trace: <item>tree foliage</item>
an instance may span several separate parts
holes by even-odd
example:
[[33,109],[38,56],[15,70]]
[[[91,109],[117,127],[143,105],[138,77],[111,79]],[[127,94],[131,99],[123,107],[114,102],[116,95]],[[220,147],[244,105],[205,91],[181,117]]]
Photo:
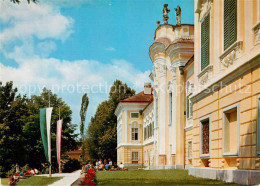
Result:
[[[22,1],[18,0],[9,0],[13,3],[16,3],[18,4]],[[37,0],[27,0],[28,3],[33,2],[33,3],[37,3]]]
[[116,129],[117,123],[117,118],[114,113],[119,101],[127,98],[135,94],[135,90],[134,90],[127,86],[127,84],[123,84],[120,80],[116,80],[110,90],[109,96],[108,100],[104,101],[98,105],[95,115],[91,119],[87,132],[87,138],[86,140],[88,152],[92,159],[105,158],[110,158],[115,161],[117,153],[116,151],[117,141],[117,133]]
[[17,95],[17,89],[13,87],[13,82],[7,82],[4,86],[0,81],[0,174],[2,174],[10,169],[12,164],[18,163],[21,166],[27,164],[31,167],[41,169],[41,164],[46,162],[41,138],[39,120],[39,109],[48,106],[49,96],[53,110],[51,123],[52,155],[52,162],[55,169],[57,168],[56,157],[56,131],[59,108],[61,109],[61,118],[63,118],[62,135],[62,140],[61,153],[71,150],[74,150],[77,146],[76,138],[78,134],[74,134],[76,127],[75,125],[71,124],[71,119],[72,111],[68,105],[49,90],[45,89],[44,88],[40,96],[33,95],[30,99],[25,96]]
[[89,103],[89,99],[86,93],[85,93],[82,98],[81,106],[80,115],[81,120],[80,127],[80,131],[82,143],[82,160],[85,161],[85,144],[83,143],[85,134],[84,135],[85,127],[85,122],[86,114]]

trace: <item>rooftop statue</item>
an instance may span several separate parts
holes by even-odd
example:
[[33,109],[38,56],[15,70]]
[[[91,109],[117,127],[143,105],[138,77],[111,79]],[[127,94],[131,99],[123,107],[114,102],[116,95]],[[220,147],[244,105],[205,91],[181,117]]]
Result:
[[181,25],[181,9],[179,5],[178,4],[177,8],[173,9],[176,11],[176,25],[179,26]]
[[169,18],[168,14],[170,11],[168,8],[168,4],[164,4],[163,13],[163,17],[164,23],[162,24],[168,24],[168,20]]

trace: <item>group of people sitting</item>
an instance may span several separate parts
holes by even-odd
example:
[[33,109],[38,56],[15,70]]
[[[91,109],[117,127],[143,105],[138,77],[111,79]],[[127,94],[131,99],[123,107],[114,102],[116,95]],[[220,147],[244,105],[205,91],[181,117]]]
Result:
[[96,170],[97,171],[107,171],[111,170],[109,171],[122,170],[127,170],[129,169],[125,168],[123,163],[121,162],[118,166],[116,162],[113,163],[110,157],[108,160],[106,159],[105,158],[103,162],[102,159],[96,160],[95,165],[90,163],[89,161],[88,164],[83,165],[82,170],[82,172],[87,172],[88,169],[92,168]]

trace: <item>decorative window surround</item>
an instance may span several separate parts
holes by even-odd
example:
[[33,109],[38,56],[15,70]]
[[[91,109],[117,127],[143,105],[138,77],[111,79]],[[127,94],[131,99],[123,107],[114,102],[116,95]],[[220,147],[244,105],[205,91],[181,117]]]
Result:
[[235,43],[231,45],[228,49],[226,49],[220,57],[219,56],[221,62],[224,67],[228,68],[230,66],[228,65],[232,65],[237,58],[239,58],[239,56],[241,53],[243,45],[243,42],[241,41],[236,41]]
[[[200,158],[209,158],[211,153],[211,115],[206,115],[208,116],[205,116],[201,118],[200,119]],[[207,154],[203,154],[203,149],[202,151],[203,146],[202,141],[203,141],[202,128],[203,122],[207,121],[208,119],[209,125],[209,153]]]
[[[239,152],[240,143],[240,116],[239,118],[240,114],[239,103],[234,104],[224,109],[223,108],[222,125],[223,146],[223,156],[229,156],[233,157],[234,156],[238,156]],[[227,131],[226,130],[225,125],[228,125],[227,122],[226,114],[235,109],[237,113],[237,131],[237,151],[235,152],[230,152],[226,151],[225,146],[226,140],[227,142],[226,136],[226,132],[229,132]],[[231,130],[233,129],[228,129]]]
[[194,11],[200,13],[200,22],[202,22],[206,15],[210,12],[212,4],[212,0],[206,0],[206,2],[202,4],[200,10],[198,10]]
[[213,65],[209,65],[199,73],[198,76],[200,84],[203,85],[207,83],[210,78],[211,76],[212,78],[213,73],[212,75],[213,71]]
[[257,155],[259,158],[260,154],[260,126],[259,128],[260,124],[260,117],[259,119],[260,115],[260,93],[257,98],[257,124],[256,122],[257,126]]
[[255,36],[255,42],[256,46],[258,44],[260,44],[260,22],[259,22],[253,27],[252,31],[253,29]]

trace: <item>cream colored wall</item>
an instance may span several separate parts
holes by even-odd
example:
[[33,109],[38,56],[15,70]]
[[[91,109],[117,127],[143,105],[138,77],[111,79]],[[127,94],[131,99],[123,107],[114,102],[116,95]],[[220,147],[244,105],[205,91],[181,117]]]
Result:
[[127,146],[129,147],[124,147],[124,162],[122,163],[127,164],[132,164],[132,162],[131,155],[132,151],[138,151],[139,153],[139,157],[138,164],[141,164],[143,160],[143,154],[142,147],[131,147]]
[[[188,80],[191,84],[194,84],[194,73],[191,72],[194,72],[194,61],[193,63],[186,67],[186,68],[184,72],[184,86],[185,90],[183,95],[184,97],[184,103],[185,107],[184,108],[187,114],[186,108],[186,104],[187,88],[187,84]],[[185,131],[185,135],[184,133],[185,139],[185,144],[184,142],[185,148],[185,161],[184,159],[185,165],[190,165],[192,164],[192,160],[189,160],[188,157],[188,142],[191,141],[193,142],[193,127],[192,129],[186,130]],[[188,123],[191,124],[193,123],[193,118],[190,118],[188,121],[186,116],[185,115],[184,123],[184,127],[188,127],[189,126]],[[193,148],[193,143],[192,146]]]
[[[221,63],[220,57],[224,52],[223,42],[224,36],[223,32],[224,30],[224,26],[223,19],[224,13],[223,11],[224,1],[213,1],[212,5],[209,12],[210,12],[210,65],[213,65],[213,76],[209,77],[208,83],[217,78],[213,78],[222,76],[236,66],[239,66],[239,64],[234,62],[229,68],[224,67]],[[259,21],[257,17],[258,12],[257,7],[257,0],[248,0],[246,1],[242,0],[237,2],[237,41],[242,41],[242,50],[237,55],[238,58],[244,57],[250,53],[253,54],[252,51],[255,41],[255,36],[253,28]],[[201,72],[200,67],[201,54],[200,47],[200,33],[201,21],[203,14],[195,13],[195,17],[194,21],[195,25],[195,46],[195,77]],[[195,80],[196,84],[201,86],[197,77]],[[196,7],[196,1],[195,3],[195,9]],[[202,85],[201,89],[204,87]]]
[[[127,112],[128,120],[128,133],[127,131],[128,135],[128,143],[142,143],[143,135],[142,136],[143,132],[142,122],[143,118],[142,120],[142,115],[140,115],[139,110],[129,110],[124,112]],[[138,136],[138,141],[132,141],[131,138],[131,123],[135,122],[136,121],[137,121],[139,125]],[[135,112],[139,113],[139,118],[131,118],[130,116],[131,112]]]
[[125,138],[126,140],[125,135],[125,126],[126,128],[125,124],[126,126],[125,121],[125,111],[123,111],[125,110],[121,111],[122,119],[122,142],[125,143],[126,143],[126,141]]
[[[200,166],[204,166],[199,154],[200,146],[199,148],[200,140],[199,136],[200,132],[200,118],[206,115],[211,115],[211,124],[210,158],[210,167],[217,168],[229,168],[229,167],[241,169],[260,169],[260,167],[256,167],[256,142],[257,104],[257,97],[260,93],[260,66],[257,69],[253,70],[238,78],[227,86],[199,101],[195,103],[193,109],[194,109],[193,116],[194,121],[193,138],[193,166],[197,167]],[[236,157],[223,157],[223,131],[222,127],[223,123],[223,109],[239,102],[239,117],[240,125],[239,123],[240,131],[239,138],[240,143],[239,148],[239,155]]]
[[[149,165],[149,159],[150,161],[150,166],[154,166],[155,159],[154,154],[154,144],[152,143],[148,145],[146,145],[143,147],[144,159],[144,163],[145,165]],[[147,153],[148,151],[150,155],[150,159],[147,155]]]
[[[197,167],[206,165],[205,160],[200,158],[200,118],[210,114],[210,127],[211,133],[209,167],[220,168],[236,167],[240,169],[255,169],[256,145],[256,135],[255,131],[256,115],[256,96],[259,92],[259,73],[257,77],[255,73],[260,72],[259,67],[246,74],[241,76],[227,86],[231,88],[227,90],[223,88],[195,102],[193,106],[193,157],[192,164]],[[194,21],[195,23],[195,49],[194,80],[196,89],[195,96],[201,92],[204,88],[210,85],[214,85],[214,81],[222,77],[235,70],[239,71],[239,66],[249,61],[255,56],[259,55],[259,46],[255,46],[255,35],[252,29],[259,21],[257,17],[259,13],[258,0],[249,0],[247,1],[237,1],[237,41],[242,41],[242,49],[237,55],[235,61],[226,68],[221,63],[220,56],[224,53],[223,40],[224,35],[223,32],[223,1],[213,1],[210,11],[210,63],[213,67],[213,73],[204,85],[200,85],[198,76],[200,73],[200,25],[201,14],[196,13]],[[235,103],[239,103],[240,129],[240,137],[239,156],[233,158],[227,157],[223,157],[222,151],[223,145],[222,127],[223,123],[223,109]],[[195,9],[197,9],[197,0],[195,3]]]

